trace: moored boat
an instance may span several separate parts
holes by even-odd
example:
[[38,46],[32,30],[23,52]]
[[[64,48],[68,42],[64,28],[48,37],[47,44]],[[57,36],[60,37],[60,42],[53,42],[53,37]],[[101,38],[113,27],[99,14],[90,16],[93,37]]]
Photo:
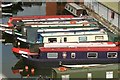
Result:
[[18,22],[16,21],[28,20],[41,19],[54,18],[72,18],[74,16],[70,15],[54,15],[52,16],[20,16],[10,17],[8,21],[9,28],[10,27],[15,26],[12,24]]
[[67,11],[75,16],[81,16],[88,15],[87,11],[81,7],[82,6],[75,4],[77,3],[67,3],[65,6],[65,10],[67,10]]
[[[64,31],[49,31],[49,30],[45,32],[36,33],[36,35],[33,31],[31,31],[35,34],[27,33],[27,38],[23,38],[17,37],[16,40],[17,38],[17,43],[14,43],[17,45],[22,48],[24,45],[24,49],[26,46],[26,49],[29,45],[30,44],[35,44],[35,43],[39,44],[44,43],[49,43],[47,44],[52,43],[62,43],[60,44],[65,43],[73,43],[88,42],[96,42],[100,41],[104,42],[105,41],[109,41],[108,38],[108,37],[107,33],[102,30],[98,29],[99,30],[95,29],[92,29],[94,30],[78,30],[80,31],[76,30],[75,31],[73,30],[69,31],[65,30],[66,31],[62,30]],[[35,37],[30,37],[32,35]],[[18,44],[19,42],[19,46]],[[84,35],[86,36],[83,36]]]
[[[97,63],[101,64],[110,63],[118,63],[120,62],[119,57],[120,59],[120,53],[119,46],[112,42],[105,42],[101,43],[100,42],[97,46],[96,43],[89,43],[87,44],[91,44],[91,46],[87,46],[86,47],[87,43],[81,43],[81,44],[86,44],[82,47],[82,45],[81,46],[81,47],[62,47],[58,48],[60,47],[54,48],[55,47],[50,48],[42,47],[39,48],[39,54],[37,58],[34,58],[26,54],[24,54],[23,53],[22,58],[25,63],[26,64],[32,66],[32,67],[41,68],[42,66],[47,67],[59,67],[61,65],[68,65],[83,64],[83,63],[86,64],[91,63],[95,64]],[[102,44],[103,44],[105,45],[103,46]],[[101,44],[101,46],[99,45]]]
[[120,75],[119,71],[120,67],[119,69],[120,64],[119,63],[117,64],[97,64],[81,65],[75,65],[75,67],[71,66],[73,67],[70,67],[66,66],[68,67],[63,67],[53,68],[52,71],[52,78],[53,80],[57,80],[68,79],[68,80],[70,79],[74,80],[78,79],[85,80],[119,80],[119,75]]

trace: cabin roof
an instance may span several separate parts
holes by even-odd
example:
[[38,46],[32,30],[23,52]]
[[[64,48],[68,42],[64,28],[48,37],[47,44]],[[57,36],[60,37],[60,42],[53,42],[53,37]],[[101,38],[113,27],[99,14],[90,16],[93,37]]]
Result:
[[79,9],[83,9],[83,8],[74,3],[67,3],[72,6],[76,9],[78,10]]
[[44,44],[44,47],[47,48],[61,48],[65,47],[63,48],[68,47],[66,48],[75,47],[82,47],[80,48],[85,47],[89,47],[87,48],[92,47],[115,47],[117,45],[111,42],[100,42],[102,43],[98,42],[90,42],[86,43],[82,42],[80,43],[48,43]]
[[83,32],[81,31],[75,32],[71,31],[67,32],[62,31],[64,32],[60,32],[46,33],[42,33],[41,35],[45,37],[50,36],[79,36],[83,35],[83,34],[88,36],[89,35],[97,35],[95,36],[99,35],[97,36],[101,35],[104,36],[102,35],[107,35],[107,33],[106,32],[98,31],[100,30],[96,31],[98,30],[94,31],[90,31]]
[[84,51],[94,52],[93,51],[98,52],[102,51],[100,52],[105,51],[111,52],[112,51],[118,52],[119,51],[120,53],[119,47],[73,47],[59,48],[46,48],[43,47],[39,48],[41,52],[73,52],[71,51],[75,52]]

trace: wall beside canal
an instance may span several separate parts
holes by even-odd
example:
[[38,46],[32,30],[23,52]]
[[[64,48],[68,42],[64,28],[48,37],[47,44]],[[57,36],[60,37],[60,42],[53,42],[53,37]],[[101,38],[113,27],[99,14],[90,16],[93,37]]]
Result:
[[92,13],[92,11],[96,13],[102,18],[103,18],[104,21],[106,21],[105,24],[106,22],[110,25],[109,26],[107,25],[109,28],[110,29],[113,31],[115,31],[115,33],[119,33],[118,29],[120,29],[120,23],[119,25],[120,19],[119,20],[120,14],[120,9],[119,11],[120,5],[119,7],[120,2],[106,2],[102,1],[104,2],[101,1],[101,2],[98,0],[84,0],[84,5],[91,10]]

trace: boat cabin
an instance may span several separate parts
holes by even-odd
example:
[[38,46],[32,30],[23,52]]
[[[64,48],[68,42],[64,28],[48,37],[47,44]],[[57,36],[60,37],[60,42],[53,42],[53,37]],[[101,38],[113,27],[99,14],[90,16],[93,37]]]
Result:
[[96,41],[108,41],[108,36],[106,32],[104,31],[99,30],[93,31],[88,31],[90,30],[86,31],[79,31],[75,32],[77,31],[73,32],[68,31],[70,32],[60,32],[46,33],[42,33],[38,34],[37,42],[40,43],[53,43],[58,42],[56,43],[70,42],[77,42],[77,43],[81,42]]
[[40,52],[39,58],[37,59],[42,60],[47,60],[49,63],[49,60],[54,60],[59,63],[60,61],[62,64],[63,65],[73,64],[88,63],[94,63],[94,64],[98,63],[102,64],[103,63],[115,63],[120,62],[119,60],[120,56],[120,53],[119,46],[117,46],[111,42],[107,43],[108,42],[105,42],[101,43],[82,43],[78,45],[80,46],[73,46],[75,45],[71,46],[73,45],[60,47],[62,46],[58,47],[53,46],[49,47],[41,47],[39,48]]
[[[56,47],[58,48],[50,47],[41,47],[39,48],[39,52],[37,53],[39,53],[37,57],[26,55],[28,54],[22,54],[22,58],[27,65],[32,65],[30,66],[40,69],[38,68],[42,68],[42,66],[47,67],[58,67],[64,65],[74,65],[78,64],[76,65],[85,64],[99,64],[118,63],[120,62],[119,57],[120,59],[120,53],[119,46],[117,46],[112,42],[106,42],[102,43],[97,43],[97,46],[96,43],[91,43],[91,46],[86,46],[85,47],[85,43],[83,47],[82,46],[83,42],[81,45],[81,47],[77,46],[79,47],[72,47],[74,46],[66,47]],[[89,42],[88,44],[90,44]],[[87,42],[86,44],[87,45]]]
[[[34,32],[32,28],[27,30],[28,31],[27,33],[27,37],[26,39],[18,37],[17,39],[21,42],[28,42],[32,43],[30,42],[35,43],[35,42],[38,43],[61,43],[68,42],[66,43],[73,42],[75,43],[76,41],[77,43],[81,42],[85,42],[92,41],[90,42],[99,41],[110,41],[108,40],[108,36],[107,32],[106,32],[102,30],[89,30],[83,31],[85,30],[81,31],[83,30],[77,31],[64,31],[58,32],[60,31],[56,32],[57,31],[41,33]],[[32,34],[34,37],[31,37]],[[30,32],[33,31],[33,33]]]
[[83,16],[87,15],[87,14],[86,10],[81,7],[78,5],[74,3],[67,3],[65,7],[65,9],[75,16]]

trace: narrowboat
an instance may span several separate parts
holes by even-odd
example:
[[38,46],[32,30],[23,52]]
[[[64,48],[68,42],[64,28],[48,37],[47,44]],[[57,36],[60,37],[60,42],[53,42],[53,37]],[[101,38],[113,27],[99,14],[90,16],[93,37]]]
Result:
[[[22,60],[24,61],[26,65],[29,65],[36,68],[42,68],[42,66],[47,67],[59,67],[61,65],[68,65],[85,64],[98,64],[96,63],[100,64],[113,63],[118,63],[120,62],[119,57],[120,59],[120,51],[119,46],[120,48],[119,44],[116,44],[112,42],[101,42],[100,44],[99,42],[97,46],[96,43],[91,43],[91,46],[87,46],[87,44],[85,43],[81,43],[81,46],[82,47],[59,47],[61,48],[57,47],[58,48],[51,47],[45,48],[47,47],[40,47],[38,53],[39,51],[39,53],[38,57],[34,58],[26,54],[22,54],[21,57],[22,55]],[[83,46],[82,46],[83,44],[85,45]],[[104,45],[104,46],[102,45],[103,43]],[[34,51],[35,50],[31,51],[34,52]]]
[[120,64],[119,63],[117,64],[96,64],[82,65],[76,66],[75,64],[75,67],[63,67],[53,68],[52,71],[52,80],[79,80],[77,79],[81,80],[79,79],[84,80],[118,80],[120,79],[119,74],[120,76],[120,67],[119,69]]
[[[53,31],[40,33],[36,33],[36,35],[33,31],[33,30],[31,31],[35,34],[30,33],[27,33],[27,38],[25,38],[17,37],[16,40],[18,42],[13,43],[17,46],[13,46],[15,47],[19,46],[19,47],[23,48],[22,47],[26,48],[25,47],[27,48],[29,45],[29,44],[33,44],[35,43],[39,44],[44,43],[74,43],[85,42],[89,42],[87,41],[91,42],[95,42],[99,41],[103,42],[105,41],[109,41],[108,36],[108,34],[103,30],[97,29],[99,30],[95,29],[97,30],[83,30],[77,31],[79,30],[71,31],[63,31],[65,30],[61,31]],[[32,34],[34,37],[31,37]]]
[[71,15],[54,15],[52,16],[18,16],[10,17],[7,24],[9,25],[9,27],[15,26],[12,24],[18,22],[16,21],[29,20],[41,19],[54,18],[73,18],[73,16]]
[[[39,34],[40,32],[44,32],[46,28],[48,31],[48,29],[52,29],[53,31],[53,28],[55,32],[55,30],[60,31],[58,30],[56,29],[62,29],[64,31],[75,31],[76,29],[76,32],[78,27],[78,31],[81,30],[81,31],[90,30],[94,30],[94,29],[98,30],[100,28],[95,24],[91,24],[87,26],[84,25],[84,26],[81,24],[74,24],[76,25],[73,24],[69,25],[32,25],[32,27],[29,26],[31,28],[33,28],[33,26],[37,29],[38,29]],[[16,29],[4,31],[3,34],[4,36],[8,35],[9,36],[10,34],[11,37],[15,35],[15,36],[19,37],[26,36],[22,34],[26,33],[24,34],[26,34],[27,31],[26,31],[28,27],[28,26],[24,26],[20,27],[17,27]],[[37,26],[42,26],[38,28]],[[52,30],[51,32],[53,32]]]
[[65,6],[65,10],[66,10],[70,13],[75,16],[83,16],[88,15],[87,11],[81,7],[82,6],[75,4],[77,3],[67,3]]
[[[46,29],[59,29],[63,28],[61,29],[72,28],[81,28],[81,30],[87,30],[94,29],[98,29],[98,28],[103,26],[99,26],[97,22],[93,21],[95,22],[91,22],[89,21],[86,20],[82,21],[78,21],[78,24],[76,21],[75,24],[71,24],[71,21],[67,22],[67,21],[62,22],[64,23],[60,23],[52,24],[55,22],[51,23],[53,22],[48,23],[50,22],[45,22],[42,24],[37,24],[35,23],[29,26],[25,26],[24,23],[21,23],[19,26],[19,24],[14,27],[14,30],[18,30],[19,33],[22,29],[25,29],[25,31],[27,27],[36,28],[40,29],[39,30],[43,29],[41,30]],[[44,25],[44,23],[45,23],[45,24]]]
[[84,23],[85,22],[89,22],[87,21],[80,21],[83,23],[78,24],[62,24],[58,25],[60,24],[52,25],[48,24],[50,25],[31,25],[31,27],[30,26],[29,27],[27,26],[23,26],[25,25],[15,27],[15,29],[7,31],[5,31],[3,32],[3,36],[9,35],[8,36],[10,35],[12,37],[13,35],[13,39],[14,38],[13,34],[14,35],[18,37],[26,36],[21,33],[25,33],[26,35],[27,30],[26,32],[27,28],[29,28],[30,27],[30,28],[36,27],[34,28],[38,29],[39,34],[40,32],[44,32],[48,30],[48,29],[52,29],[53,31],[53,28],[55,32],[56,29],[62,29],[64,31],[68,30],[69,31],[70,30],[71,32],[73,28],[73,32],[75,29],[76,31],[78,27],[78,30],[82,30],[80,31],[84,30],[82,31],[88,30],[99,29],[99,25],[98,27],[97,22],[93,23],[95,22],[91,23],[93,22],[89,23]]
[[[45,24],[75,24],[82,23],[83,20],[84,23],[88,21],[92,21],[93,22],[94,21],[95,23],[95,19],[91,17],[87,16],[85,17],[81,17],[67,18],[51,18],[43,19],[29,20],[22,20],[22,22],[26,25],[38,25],[42,24],[40,25]],[[18,21],[16,24],[19,23]]]
[[36,19],[20,19],[19,18],[17,19],[16,17],[14,21],[14,17],[12,21],[12,17],[9,19],[8,24],[10,25],[14,25],[12,26],[19,24],[21,22],[22,22],[26,25],[34,25],[47,24],[61,24],[61,23],[66,24],[70,23],[73,24],[79,23],[79,21],[85,21],[83,20],[91,21],[95,21],[95,19],[94,18],[89,16],[77,17],[71,17],[70,15],[70,18],[68,14],[68,16],[63,15],[65,16],[60,16],[60,14],[58,18],[57,16],[54,17],[50,16],[52,17],[48,16],[47,15],[48,18],[45,17],[45,16],[38,19],[34,18]]
[[[60,15],[62,16],[58,15],[60,16],[57,15],[55,16],[24,16],[14,17],[10,17],[8,23],[9,24],[4,24],[0,25],[1,26],[5,25],[6,28],[11,28],[11,30],[7,30],[3,31],[3,38],[5,39],[5,43],[10,43],[14,42],[15,35],[16,36],[22,37],[24,35],[20,34],[23,33],[21,31],[21,27],[19,27],[22,26],[22,27],[25,26],[21,23],[23,22],[19,23],[20,25],[20,26],[15,26],[13,24],[17,21],[22,20],[24,20],[29,19],[27,20],[34,19],[41,19],[54,18],[71,18],[74,16],[68,15]],[[11,37],[11,39],[14,39],[12,40],[8,39]],[[15,27],[13,29],[13,26]]]
[[[12,23],[14,24],[14,28],[18,30],[20,30],[24,27],[22,26],[26,26],[29,27],[27,26],[31,27],[29,26],[34,27],[38,27],[40,29],[46,29],[44,28],[48,29],[53,28],[51,29],[60,28],[72,28],[73,26],[77,28],[83,28],[83,27],[87,29],[86,27],[96,28],[97,27],[103,27],[98,25],[98,20],[97,22],[94,18],[88,19],[79,19],[79,17],[77,21],[73,19],[77,19],[75,18],[69,18],[69,22],[67,18],[65,18],[59,19],[57,22],[55,18],[49,18],[49,20],[44,19],[44,21],[39,20],[41,21],[24,22],[22,21]],[[63,19],[65,20],[62,20]],[[74,20],[71,20],[72,19]],[[55,21],[52,21],[53,20]]]
[[[35,52],[40,52],[38,51],[40,50],[36,50],[40,47],[49,48],[69,48],[84,47],[97,47],[95,46],[100,47],[105,47],[103,46],[108,47],[113,47],[117,45],[115,44],[108,44],[105,42],[104,41],[102,45],[100,42],[90,42],[84,43],[86,42],[82,43],[66,43],[62,42],[64,43],[50,43],[36,44],[38,43],[34,44],[29,44],[29,46],[25,47],[24,45],[21,49],[21,47],[16,48],[18,47],[13,47],[12,50],[15,55],[18,59],[20,58],[22,54],[26,54],[31,56],[34,57],[38,57],[38,54],[40,54]],[[30,52],[32,51],[34,50],[36,51],[32,53]]]
[[[97,22],[95,22],[95,21],[91,19],[89,24],[89,21],[86,20],[82,21],[78,21],[78,23],[74,22],[77,24],[71,24],[70,25],[71,21],[67,22],[68,21],[64,21],[64,25],[63,23],[58,24],[60,23],[53,24],[49,24],[50,22],[46,24],[39,24],[39,25],[35,23],[32,25],[28,27],[33,27],[31,28],[35,27],[39,29],[39,32],[42,28],[42,30],[45,29],[59,29],[74,28],[81,28],[81,30],[87,30],[94,29],[98,29],[99,25],[98,27]],[[29,26],[24,26],[24,23],[20,22],[19,21],[19,24],[15,25],[17,26],[14,26],[13,30],[5,31],[3,32],[3,36],[9,35],[8,36],[10,35],[12,38],[13,35],[21,37],[22,36],[24,35],[22,35],[23,31],[24,31],[28,30],[26,28]],[[61,16],[62,17],[60,18],[64,19],[66,18],[62,18],[63,17],[68,17],[66,16]],[[47,17],[51,17],[53,16],[49,16]],[[57,16],[55,17],[61,17],[59,16]],[[48,18],[51,19],[53,18]],[[46,23],[45,21],[44,23]],[[8,26],[9,28],[9,25]]]

